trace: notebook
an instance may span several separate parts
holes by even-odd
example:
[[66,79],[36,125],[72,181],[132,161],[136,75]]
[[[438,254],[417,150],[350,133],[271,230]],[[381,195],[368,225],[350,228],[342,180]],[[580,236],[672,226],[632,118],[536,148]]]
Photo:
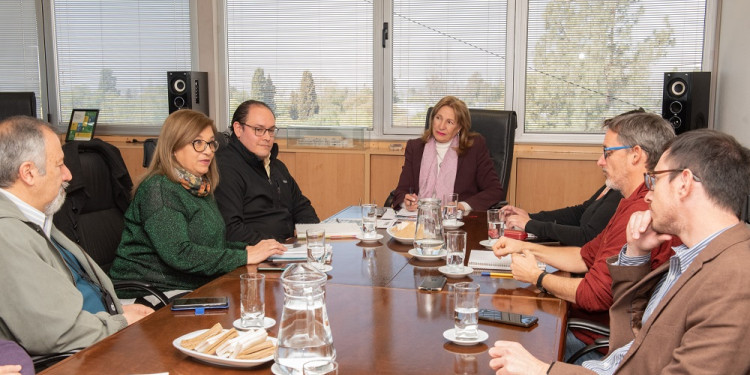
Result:
[[345,222],[343,223],[329,223],[307,224],[296,224],[295,227],[297,234],[297,238],[306,238],[306,230],[311,229],[324,229],[327,238],[355,238],[361,231],[360,227],[358,224],[350,222]]
[[[509,271],[511,263],[511,255],[506,255],[499,259],[492,251],[486,250],[477,250],[471,250],[468,265],[468,266],[477,269],[485,269]],[[537,266],[544,271],[546,268],[546,264],[542,262],[538,261]]]

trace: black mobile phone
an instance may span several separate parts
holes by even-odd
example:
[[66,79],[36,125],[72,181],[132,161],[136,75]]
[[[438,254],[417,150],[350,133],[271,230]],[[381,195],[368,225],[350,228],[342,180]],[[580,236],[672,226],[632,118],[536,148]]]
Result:
[[478,318],[481,320],[496,322],[524,327],[529,327],[537,323],[538,318],[535,316],[512,313],[489,309],[479,309]]
[[442,289],[445,284],[447,280],[445,276],[426,276],[421,283],[419,287],[420,290],[434,291],[438,291],[442,290]]
[[175,299],[172,303],[171,310],[189,310],[199,308],[213,309],[222,308],[227,308],[229,304],[228,299],[225,295],[225,297],[205,297],[183,298]]

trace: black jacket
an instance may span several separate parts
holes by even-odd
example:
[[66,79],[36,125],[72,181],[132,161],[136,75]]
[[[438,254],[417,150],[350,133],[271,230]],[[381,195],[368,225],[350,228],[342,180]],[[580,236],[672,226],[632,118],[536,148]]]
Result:
[[308,198],[304,196],[283,162],[277,159],[278,145],[274,144],[271,152],[270,171],[270,179],[266,173],[262,160],[248,150],[233,134],[225,148],[220,148],[216,156],[220,174],[220,183],[214,194],[227,227],[226,235],[228,241],[241,241],[253,245],[264,239],[275,239],[283,241],[294,235],[295,223],[318,223],[319,219]]

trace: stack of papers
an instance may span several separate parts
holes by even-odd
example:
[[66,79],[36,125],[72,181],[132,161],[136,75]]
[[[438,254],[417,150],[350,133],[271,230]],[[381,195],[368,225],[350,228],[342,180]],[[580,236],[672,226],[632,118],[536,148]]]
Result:
[[401,217],[412,217],[416,218],[418,213],[417,211],[409,211],[404,208],[401,208],[396,214],[396,216]]
[[296,245],[288,244],[283,245],[288,249],[284,254],[278,255],[273,255],[268,258],[268,260],[273,262],[286,261],[296,261],[307,260],[307,249],[306,245],[297,245],[297,247],[292,247]]
[[297,238],[306,238],[306,231],[309,229],[323,229],[327,238],[355,238],[360,232],[360,227],[358,224],[350,222],[346,222],[344,223],[330,223],[308,224],[296,224],[295,227],[297,234]]

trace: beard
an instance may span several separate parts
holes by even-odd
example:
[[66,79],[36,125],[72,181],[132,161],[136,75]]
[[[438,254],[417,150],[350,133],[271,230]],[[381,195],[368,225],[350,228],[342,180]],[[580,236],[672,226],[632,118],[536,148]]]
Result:
[[64,203],[66,196],[66,189],[70,183],[66,182],[63,182],[59,190],[58,194],[53,201],[46,205],[44,211],[45,215],[54,215],[61,208]]

